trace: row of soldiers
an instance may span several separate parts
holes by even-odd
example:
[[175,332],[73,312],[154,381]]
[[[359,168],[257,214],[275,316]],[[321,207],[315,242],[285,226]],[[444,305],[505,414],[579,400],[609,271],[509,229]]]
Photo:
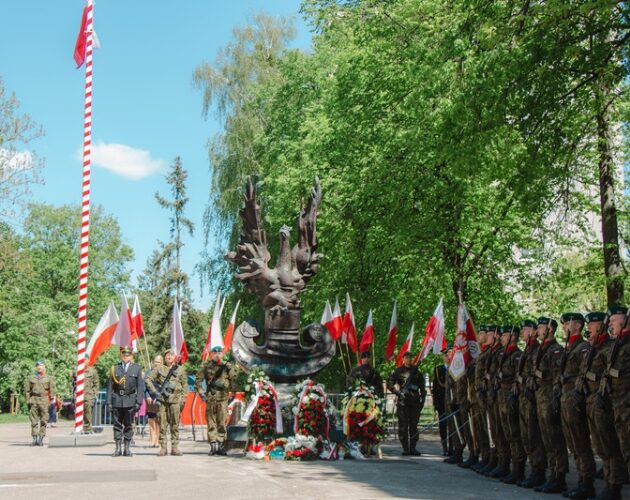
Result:
[[[593,450],[601,458],[606,486],[596,499],[619,499],[630,468],[630,325],[627,307],[613,306],[606,312],[566,313],[561,316],[564,347],[556,341],[557,321],[547,317],[521,321],[519,326],[480,325],[478,339],[482,351],[466,368],[465,374],[455,381],[450,374],[446,377],[446,409],[450,434],[453,440],[453,453],[446,461],[502,481],[545,493],[560,493],[569,498],[595,498],[594,480],[597,473]],[[569,464],[567,448],[573,456],[579,477],[578,484],[569,491],[565,479]],[[464,462],[462,455],[467,445],[470,457]],[[526,345],[522,351],[518,347],[519,336]],[[584,325],[588,328],[588,340],[583,339]],[[526,461],[530,463],[530,474],[525,476]]]

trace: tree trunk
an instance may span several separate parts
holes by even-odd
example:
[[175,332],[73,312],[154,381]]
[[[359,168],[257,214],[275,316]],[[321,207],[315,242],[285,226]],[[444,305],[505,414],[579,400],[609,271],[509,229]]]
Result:
[[598,90],[598,102],[597,125],[600,193],[603,249],[605,274],[607,281],[607,299],[608,305],[618,304],[622,302],[624,298],[623,270],[619,250],[619,240],[617,216],[614,188],[615,166],[613,156],[613,138],[609,108],[611,99],[611,90],[604,84],[599,81]]

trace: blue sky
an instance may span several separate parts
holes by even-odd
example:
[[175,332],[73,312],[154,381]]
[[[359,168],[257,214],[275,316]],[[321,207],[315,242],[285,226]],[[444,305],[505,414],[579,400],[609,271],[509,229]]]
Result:
[[[95,27],[102,47],[94,52],[93,75],[93,154],[91,203],[103,205],[106,211],[117,217],[126,243],[134,249],[135,257],[132,267],[134,278],[141,272],[158,239],[166,240],[169,235],[168,214],[155,202],[154,193],[169,194],[163,174],[178,154],[188,172],[189,203],[187,213],[196,225],[196,236],[185,240],[182,265],[190,275],[204,245],[201,220],[207,198],[210,176],[206,145],[207,139],[221,128],[212,112],[205,121],[201,114],[201,94],[191,84],[193,69],[203,61],[212,62],[219,48],[232,39],[232,27],[246,24],[253,14],[262,10],[272,15],[294,16],[298,35],[293,46],[307,49],[310,44],[310,33],[299,14],[300,0],[233,0],[229,2],[190,0],[176,2],[140,0],[97,0],[95,4]],[[32,144],[32,148],[45,160],[44,185],[33,188],[33,200],[57,204],[79,204],[81,195],[81,165],[80,152],[83,130],[84,70],[75,68],[72,56],[84,0],[4,0],[0,8],[3,20],[0,36],[0,75],[8,92],[15,92],[21,104],[20,111],[29,113],[44,128],[46,135]],[[201,297],[197,278],[192,277],[196,306],[205,310],[210,306],[211,296]]]

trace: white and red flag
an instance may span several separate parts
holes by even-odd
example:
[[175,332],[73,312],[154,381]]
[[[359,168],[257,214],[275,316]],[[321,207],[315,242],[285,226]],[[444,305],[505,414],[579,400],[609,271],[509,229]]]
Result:
[[343,320],[343,324],[342,343],[347,344],[352,351],[356,353],[358,348],[358,341],[352,305],[349,294],[348,292],[346,295],[346,303],[345,312]]
[[375,337],[374,332],[372,316],[372,310],[370,310],[368,316],[367,322],[361,338],[360,351],[361,353],[369,351],[371,346],[374,342]]
[[181,321],[181,309],[175,297],[173,308],[172,322],[170,336],[170,347],[177,360],[181,362],[181,364],[185,363],[188,358],[188,352],[184,337],[183,327]]
[[412,323],[411,329],[405,341],[398,354],[396,362],[396,366],[399,367],[403,364],[403,357],[406,352],[411,352],[414,333],[414,329],[415,325]]
[[75,44],[73,56],[77,69],[81,67],[85,61],[87,49],[89,27],[92,26],[91,30],[92,32],[92,42],[93,48],[100,48],[100,42],[95,30],[93,28],[93,23],[88,23],[88,4],[83,9],[82,17],[80,27]]
[[228,325],[224,334],[224,345],[223,352],[227,352],[227,351],[232,349],[232,339],[235,326],[236,317],[238,309],[240,304],[240,299],[236,305],[231,317]]
[[216,345],[223,347],[223,342],[221,336],[221,326],[220,321],[222,310],[221,294],[220,296],[220,292],[217,296],[213,311],[213,313],[204,348],[202,352],[202,359],[206,360],[210,354],[212,348]]
[[471,359],[476,358],[479,354],[479,348],[476,337],[474,326],[465,305],[462,303],[458,305],[457,322],[457,333],[455,339],[449,367],[449,371],[454,379],[457,380],[464,374],[467,366]]
[[342,335],[343,331],[343,318],[341,314],[338,298],[336,298],[335,305],[333,312],[333,327],[335,331],[335,340],[340,339]]
[[131,314],[132,338],[132,348],[136,353],[138,350],[138,339],[144,335],[144,331],[143,320],[139,302],[138,295],[136,294],[134,299],[134,303],[133,308]]
[[131,347],[133,338],[133,324],[126,296],[123,294],[121,298],[121,310],[118,324],[110,344],[121,346],[119,347]]
[[94,365],[100,355],[109,349],[112,343],[112,339],[117,327],[119,320],[118,314],[113,303],[111,302],[101,318],[94,332],[91,337],[86,351],[89,356],[88,365]]
[[335,330],[335,322],[333,317],[333,313],[329,302],[327,299],[325,306],[322,316],[321,322],[327,329],[334,342],[340,339],[336,336],[337,332]]
[[433,314],[425,328],[425,335],[421,350],[414,361],[414,364],[425,359],[431,351],[435,354],[439,354],[442,350],[446,348],[446,342],[444,334],[444,326],[443,301],[441,298]]
[[385,357],[387,361],[391,360],[393,358],[396,346],[397,338],[397,310],[396,301],[394,303],[388,335],[388,339]]

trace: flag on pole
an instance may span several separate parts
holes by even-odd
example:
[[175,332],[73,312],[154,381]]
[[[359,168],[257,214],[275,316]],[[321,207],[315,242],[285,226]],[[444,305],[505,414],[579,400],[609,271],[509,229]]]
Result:
[[340,311],[340,307],[339,302],[337,297],[336,299],[335,306],[333,310],[333,327],[335,331],[335,340],[340,339],[342,335],[343,329],[343,319]]
[[455,339],[449,367],[449,371],[454,379],[457,380],[464,374],[467,366],[471,359],[475,358],[480,354],[473,323],[465,306],[462,302],[458,307],[457,320],[457,333]]
[[140,306],[138,295],[136,294],[135,296],[133,309],[131,314],[133,327],[134,332],[136,337],[139,338],[143,336],[144,334],[143,318]]
[[202,352],[202,359],[206,360],[210,354],[211,348],[215,345],[219,345],[223,346],[222,340],[220,344],[216,344],[217,340],[216,337],[218,331],[218,336],[221,337],[221,331],[220,320],[222,309],[221,294],[218,292],[214,307],[213,313],[204,348]]
[[414,361],[414,364],[425,359],[431,350],[435,354],[439,354],[442,350],[446,348],[446,341],[444,335],[443,301],[441,298],[433,314],[425,328],[425,335],[421,350]]
[[94,332],[91,337],[86,351],[89,357],[88,365],[93,365],[101,354],[105,352],[112,344],[112,338],[116,330],[119,320],[118,314],[112,301],[108,307],[101,318]]
[[415,325],[412,323],[411,329],[405,341],[398,354],[396,362],[396,366],[399,367],[403,364],[403,357],[406,352],[411,352]]
[[388,361],[393,358],[396,346],[397,338],[397,310],[396,301],[394,303],[388,335],[388,341],[386,351],[386,360]]
[[372,310],[370,310],[368,316],[365,328],[362,335],[360,347],[360,353],[366,352],[370,350],[370,346],[374,343],[374,331],[372,317]]
[[[88,6],[86,5],[83,10],[80,28],[75,44],[73,56],[77,69],[81,67],[85,61],[87,49],[88,27]],[[92,28],[92,45],[94,49],[100,48],[100,41],[93,27]]]
[[178,304],[177,300],[175,297],[173,307],[172,322],[170,336],[170,347],[176,357],[176,359],[181,360],[181,364],[185,363],[188,358],[188,354],[187,347],[185,342],[183,329],[181,321],[181,309]]
[[352,305],[349,294],[348,292],[346,295],[346,304],[345,313],[343,319],[343,324],[342,343],[347,344],[352,351],[353,352],[357,352],[358,347],[357,330],[356,332],[355,322]]
[[121,305],[120,318],[111,342],[113,345],[117,345],[121,347],[132,347],[133,331],[131,313],[128,306],[127,299],[123,292],[121,299]]
[[327,299],[325,306],[322,316],[321,322],[327,329],[334,342],[340,339],[339,338],[335,329],[335,322],[333,317],[333,313],[329,302]]
[[240,304],[240,299],[236,305],[231,317],[227,328],[224,334],[224,347],[223,352],[227,352],[227,351],[232,349],[232,338],[235,326],[236,317],[238,309]]

